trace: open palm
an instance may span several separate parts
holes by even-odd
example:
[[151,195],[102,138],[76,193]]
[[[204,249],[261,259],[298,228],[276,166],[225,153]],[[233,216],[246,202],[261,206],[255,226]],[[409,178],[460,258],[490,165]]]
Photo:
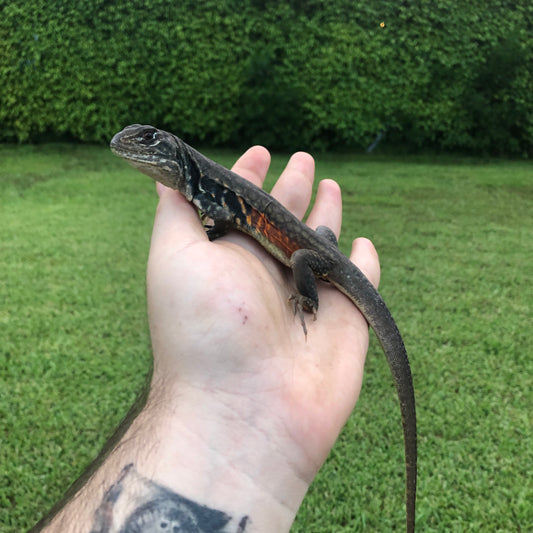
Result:
[[[221,406],[245,424],[266,435],[304,477],[310,480],[323,462],[357,399],[361,386],[364,360],[368,344],[368,327],[363,317],[346,297],[325,282],[319,285],[320,306],[316,322],[310,314],[306,318],[308,336],[304,335],[299,319],[294,316],[289,296],[295,292],[291,273],[249,237],[235,231],[210,243],[195,209],[179,193],[158,185],[160,199],[155,222],[148,268],[148,293],[150,325],[154,352],[154,380],[175,380],[177,391],[186,396],[191,390]],[[298,217],[302,218],[310,202],[314,170],[313,160],[307,153],[297,153],[291,159],[271,193]],[[327,225],[339,236],[341,221],[340,190],[334,181],[326,180],[319,185],[315,204],[306,222],[310,226]],[[253,147],[240,158],[232,170],[258,185],[262,185],[271,158],[265,148]],[[350,256],[376,286],[379,279],[379,266],[375,250],[367,239],[356,239]]]

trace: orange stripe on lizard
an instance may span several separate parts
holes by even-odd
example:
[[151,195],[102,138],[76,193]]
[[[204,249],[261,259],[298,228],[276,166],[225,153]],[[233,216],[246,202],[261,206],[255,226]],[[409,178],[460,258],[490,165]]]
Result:
[[297,250],[299,247],[287,234],[272,224],[264,214],[252,208],[246,215],[246,221],[249,226],[255,229],[256,232],[262,235],[275,246],[286,254],[290,258],[293,252]]

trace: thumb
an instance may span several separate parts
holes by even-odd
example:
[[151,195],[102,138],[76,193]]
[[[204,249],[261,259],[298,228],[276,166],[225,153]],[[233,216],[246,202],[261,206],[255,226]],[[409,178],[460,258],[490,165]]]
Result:
[[197,211],[185,198],[182,194],[157,182],[157,192],[159,196],[159,201],[155,216],[151,245],[153,249],[160,246],[166,247],[170,245],[175,252],[197,241],[206,239],[206,233]]

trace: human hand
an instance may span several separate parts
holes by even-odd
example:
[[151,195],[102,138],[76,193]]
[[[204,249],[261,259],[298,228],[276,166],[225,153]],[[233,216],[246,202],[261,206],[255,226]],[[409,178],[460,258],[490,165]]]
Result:
[[[304,494],[336,439],[359,394],[368,339],[367,323],[350,301],[336,289],[322,282],[319,287],[320,306],[317,320],[307,319],[307,339],[287,297],[294,292],[292,274],[247,236],[235,232],[210,243],[194,208],[178,193],[158,185],[159,198],[147,274],[149,319],[154,353],[154,371],[148,398],[142,410],[133,417],[127,417],[105,450],[67,496],[31,530],[52,533],[70,531],[112,532],[126,530],[195,530],[279,533],[288,532]],[[273,195],[298,217],[302,218],[310,201],[315,164],[310,156],[299,152],[292,157],[273,190]],[[316,200],[307,222],[310,226],[327,225],[338,235],[341,221],[340,188],[327,179],[319,185]],[[271,160],[265,148],[253,147],[240,158],[233,170],[261,186]],[[376,286],[380,272],[376,253],[369,240],[356,239],[350,257]]]
[[[295,290],[290,272],[250,238],[235,231],[210,243],[195,209],[177,192],[158,185],[160,198],[155,221],[147,275],[149,316],[154,356],[153,394],[163,395],[163,402],[189,431],[208,439],[210,448],[249,477],[264,475],[265,464],[280,469],[287,468],[283,479],[292,476],[304,487],[290,504],[296,505],[328,454],[357,399],[361,386],[364,361],[368,345],[368,325],[353,304],[335,288],[325,283],[319,283],[320,303],[317,320],[307,315],[307,339],[288,299]],[[299,218],[303,217],[310,202],[315,163],[307,153],[293,155],[271,193]],[[340,190],[335,182],[326,179],[320,183],[314,205],[307,220],[309,226],[327,225],[339,236],[341,222]],[[233,170],[261,187],[271,160],[265,148],[253,147],[238,160]],[[376,286],[379,280],[379,264],[375,249],[367,239],[356,239],[350,257]],[[267,490],[278,490],[276,477],[269,473],[267,481],[260,481]],[[289,482],[286,499],[301,490]],[[243,449],[252,450],[259,460],[243,456]]]

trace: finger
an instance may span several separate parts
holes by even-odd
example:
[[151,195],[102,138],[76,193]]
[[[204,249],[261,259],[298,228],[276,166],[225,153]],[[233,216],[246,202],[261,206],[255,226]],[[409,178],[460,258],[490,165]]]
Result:
[[378,287],[380,278],[380,268],[378,255],[376,250],[371,241],[365,238],[358,238],[353,241],[350,259],[353,263],[355,263],[376,288]]
[[263,183],[269,167],[271,158],[267,149],[261,146],[253,146],[244,153],[237,161],[232,168],[232,171],[257,185],[257,186],[261,187]]
[[207,239],[206,234],[196,209],[186,200],[184,196],[174,190],[157,183],[157,192],[159,196],[159,202],[156,211],[152,236],[152,246],[163,245],[171,245],[174,250],[178,250],[196,241]]
[[311,198],[315,167],[312,156],[304,152],[296,152],[290,159],[287,165],[272,190],[272,195],[285,206],[285,207],[299,218],[303,218],[309,204]]
[[334,180],[327,179],[320,182],[318,188],[315,202],[306,222],[308,226],[314,229],[320,225],[324,225],[330,228],[338,238],[341,229],[342,217],[342,203],[340,187]]
[[169,188],[167,187],[161,183],[156,181],[156,191],[159,197]]

